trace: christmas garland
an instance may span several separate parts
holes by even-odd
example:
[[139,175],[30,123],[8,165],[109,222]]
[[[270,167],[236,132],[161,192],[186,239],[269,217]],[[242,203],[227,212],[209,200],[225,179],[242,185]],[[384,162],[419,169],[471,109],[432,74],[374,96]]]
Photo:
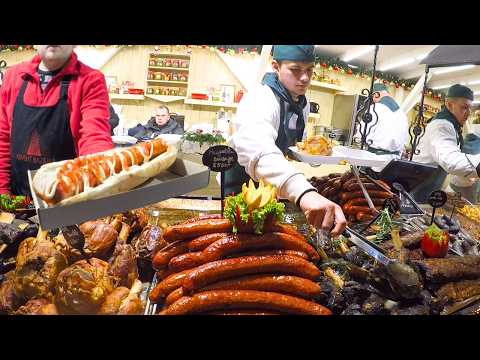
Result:
[[[351,67],[346,63],[337,58],[327,57],[316,57],[316,69],[320,68],[324,71],[328,71],[343,74],[357,78],[369,79],[371,76],[371,71],[366,67]],[[179,46],[186,46],[187,52],[190,53],[192,48],[201,48],[208,49],[212,51],[219,51],[231,55],[242,54],[240,55],[251,54],[259,54],[262,47],[261,45],[176,45]],[[375,77],[386,85],[390,85],[399,88],[401,87],[407,90],[412,90],[417,81],[413,80],[402,79],[395,75],[376,70]],[[19,51],[33,49],[33,45],[0,45],[0,52],[7,51]],[[444,99],[445,94],[441,91],[437,91],[427,87],[425,95],[439,101]],[[134,46],[132,45],[89,45],[94,47],[117,46]],[[154,48],[159,50],[159,45]]]
[[[361,66],[353,68],[338,58],[320,57],[316,57],[316,68],[321,68],[329,71],[343,74],[356,77],[357,78],[370,79],[372,70]],[[402,87],[406,90],[412,90],[417,81],[413,80],[402,79],[395,75],[379,71],[375,71],[375,75],[376,81],[380,80],[384,84],[394,86],[398,88]],[[427,87],[425,95],[439,101],[444,98],[444,93],[440,91],[436,91]]]

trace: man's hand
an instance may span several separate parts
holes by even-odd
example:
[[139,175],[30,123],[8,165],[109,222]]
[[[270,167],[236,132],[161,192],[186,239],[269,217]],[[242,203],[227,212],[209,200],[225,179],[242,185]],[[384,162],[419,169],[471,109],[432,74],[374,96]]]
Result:
[[320,228],[328,232],[335,223],[335,226],[331,232],[332,236],[338,236],[345,230],[346,224],[346,220],[341,207],[317,193],[312,191],[304,194],[300,201],[300,207],[304,213],[309,223],[316,228]]

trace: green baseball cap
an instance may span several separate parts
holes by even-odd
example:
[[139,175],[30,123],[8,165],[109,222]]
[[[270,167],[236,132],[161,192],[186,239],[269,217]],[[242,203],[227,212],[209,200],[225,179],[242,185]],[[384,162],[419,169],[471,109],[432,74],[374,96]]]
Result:
[[473,91],[469,88],[465,86],[459,84],[455,84],[449,88],[447,95],[447,97],[457,97],[464,98],[468,99],[472,101],[474,100],[474,96]]
[[314,52],[315,48],[314,45],[274,45],[273,50],[273,59],[282,61],[283,60],[295,61],[308,62],[315,62],[315,57]]

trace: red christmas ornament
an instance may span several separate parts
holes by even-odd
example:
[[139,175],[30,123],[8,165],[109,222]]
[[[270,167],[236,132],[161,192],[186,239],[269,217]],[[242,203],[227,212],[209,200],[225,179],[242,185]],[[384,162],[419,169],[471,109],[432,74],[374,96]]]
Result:
[[395,84],[395,86],[397,89],[401,86],[399,84]]
[[252,51],[253,52],[257,52],[257,48],[253,48]]
[[340,69],[335,65],[334,64],[333,69],[334,71],[338,71]]
[[242,54],[243,54],[244,50],[244,48],[239,48],[239,53]]
[[321,66],[324,68],[327,68],[327,64],[324,62],[322,64],[321,62]]
[[201,47],[203,48],[207,48],[207,45],[202,45]]
[[383,80],[383,84],[386,85],[388,84],[388,81],[387,80]]
[[223,47],[219,49],[221,52],[225,52],[225,49]]
[[347,70],[347,74],[352,75],[352,73],[353,73],[351,69],[350,68]]

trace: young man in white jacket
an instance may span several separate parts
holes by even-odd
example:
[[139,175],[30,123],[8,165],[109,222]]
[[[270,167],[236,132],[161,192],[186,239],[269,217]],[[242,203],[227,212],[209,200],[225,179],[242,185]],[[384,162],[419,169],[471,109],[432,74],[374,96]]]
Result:
[[425,203],[432,191],[441,189],[444,182],[448,174],[456,175],[467,180],[470,178],[478,178],[480,170],[480,155],[468,155],[462,151],[464,142],[462,133],[462,129],[469,116],[472,103],[474,98],[472,90],[463,85],[455,84],[448,91],[444,106],[427,125],[424,136],[421,139],[418,147],[419,155],[414,155],[413,160],[418,162],[427,164],[438,165],[437,171],[411,192],[417,202]]
[[229,144],[238,152],[238,165],[226,173],[226,192],[240,192],[242,184],[250,177],[255,181],[263,179],[278,188],[278,196],[289,200],[297,204],[305,214],[308,221],[313,226],[329,231],[334,235],[341,234],[347,225],[341,207],[321,196],[307,180],[304,175],[286,160],[285,155],[289,147],[302,140],[309,111],[309,104],[305,96],[313,74],[315,57],[313,45],[274,45],[272,67],[274,72],[266,73],[261,85],[250,91],[242,100],[237,110],[236,131]]

